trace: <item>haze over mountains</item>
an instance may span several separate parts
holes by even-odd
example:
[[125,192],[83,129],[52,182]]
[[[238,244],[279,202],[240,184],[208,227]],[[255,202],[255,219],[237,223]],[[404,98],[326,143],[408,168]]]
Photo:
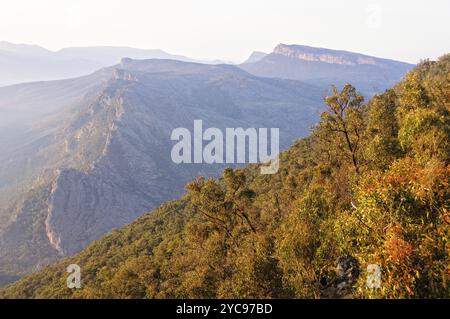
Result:
[[266,55],[256,52],[247,61],[239,66],[253,75],[299,80],[320,86],[327,86],[334,84],[341,87],[347,83],[351,83],[361,91],[369,95],[381,92],[395,84],[407,71],[412,69],[414,65],[387,59],[382,59],[361,54],[344,51],[310,47],[301,45],[291,45],[279,44],[270,54]]
[[[0,83],[67,77],[90,73],[81,77],[52,81],[19,84],[0,88],[0,276],[22,275],[62,257],[75,253],[113,229],[130,222],[163,202],[181,195],[186,182],[199,175],[217,175],[225,165],[175,165],[170,158],[172,130],[178,127],[192,129],[194,120],[202,119],[205,127],[280,128],[281,148],[287,148],[296,139],[306,135],[318,118],[323,106],[323,99],[330,85],[350,82],[367,94],[372,94],[399,80],[411,66],[404,63],[379,59],[352,53],[296,46],[278,46],[272,54],[257,53],[241,66],[192,63],[189,58],[169,55],[162,51],[111,47],[69,48],[54,52],[35,46],[12,45],[2,42],[0,49]],[[110,67],[122,58],[121,63]]]
[[258,51],[254,51],[249,57],[246,61],[243,62],[243,64],[249,63],[253,63],[257,62],[261,60],[268,55],[267,53]]
[[[193,62],[196,60],[180,55],[173,55],[159,49],[151,50],[140,49],[125,47],[102,46],[92,47],[72,47],[64,48],[58,51],[51,51],[37,45],[17,44],[1,41],[0,44],[0,86],[3,86],[25,82],[53,80],[77,77],[89,74],[98,70],[103,67],[111,66],[120,62],[121,58],[126,57],[138,59],[170,59]],[[204,63],[219,63],[219,61],[200,61]]]
[[[406,63],[390,60],[377,58],[357,53],[304,46],[279,44],[270,54],[255,51],[240,67],[252,74],[267,77],[274,77],[304,81],[317,85],[327,87],[332,83],[341,86],[350,81],[356,85],[362,91],[370,95],[382,91],[395,83],[406,71],[411,69],[413,65]],[[150,50],[122,47],[107,46],[85,47],[72,47],[64,48],[58,51],[51,51],[37,45],[15,44],[3,41],[0,44],[0,86],[35,81],[45,81],[78,77],[92,73],[103,67],[115,65],[124,57],[136,59],[170,59],[188,62],[193,62],[213,64],[222,64],[222,61],[197,60],[181,55],[174,55],[158,49]]]

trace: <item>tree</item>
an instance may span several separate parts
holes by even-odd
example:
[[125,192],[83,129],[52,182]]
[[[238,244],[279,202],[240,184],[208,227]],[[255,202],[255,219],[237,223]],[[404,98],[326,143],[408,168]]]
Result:
[[363,104],[364,98],[356,92],[355,88],[349,84],[346,84],[340,93],[334,85],[332,88],[332,95],[325,98],[327,109],[322,115],[320,122],[315,130],[315,134],[321,142],[325,142],[327,148],[334,151],[331,156],[349,158],[356,172],[360,174],[361,156],[361,145],[365,128],[363,116]]

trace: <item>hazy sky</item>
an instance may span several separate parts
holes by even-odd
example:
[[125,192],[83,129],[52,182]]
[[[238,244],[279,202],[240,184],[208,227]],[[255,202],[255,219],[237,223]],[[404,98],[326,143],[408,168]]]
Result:
[[240,61],[244,59],[254,50],[270,52],[277,43],[301,44],[354,51],[382,57],[414,62],[427,57],[434,58],[450,51],[450,0],[444,0],[333,0],[159,0],[66,0],[0,0],[0,40],[22,43],[38,44],[53,50],[68,46],[120,45],[151,49],[159,48],[172,53],[183,54],[191,57]]

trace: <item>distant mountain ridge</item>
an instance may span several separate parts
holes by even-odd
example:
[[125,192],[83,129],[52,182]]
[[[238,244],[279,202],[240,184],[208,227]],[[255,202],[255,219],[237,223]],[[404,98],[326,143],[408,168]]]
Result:
[[362,65],[367,64],[371,65],[380,64],[387,61],[394,62],[398,61],[377,58],[357,53],[353,53],[348,51],[317,48],[301,45],[291,45],[279,44],[272,53],[286,56],[291,58],[308,61],[325,62],[325,63],[345,65]]
[[249,57],[246,61],[243,62],[243,64],[248,63],[254,63],[259,61],[268,55],[267,53],[258,51],[254,51]]
[[347,83],[352,83],[361,91],[368,95],[372,95],[378,92],[381,92],[395,84],[408,71],[412,69],[414,65],[402,62],[386,59],[382,59],[362,54],[339,50],[335,50],[299,45],[294,45],[278,44],[270,54],[253,63],[244,63],[239,66],[253,75],[299,80],[326,87],[332,84],[342,86]]
[[174,55],[158,49],[151,50],[139,49],[128,47],[101,46],[87,47],[72,47],[64,48],[58,51],[51,51],[37,45],[20,44],[16,44],[4,41],[0,41],[0,79],[0,86],[4,86],[26,82],[55,80],[78,77],[92,73],[102,68],[114,65],[120,62],[121,58],[127,57],[137,59],[171,59],[189,62],[199,62],[215,64],[221,62],[217,61],[201,61],[193,59],[180,55]]

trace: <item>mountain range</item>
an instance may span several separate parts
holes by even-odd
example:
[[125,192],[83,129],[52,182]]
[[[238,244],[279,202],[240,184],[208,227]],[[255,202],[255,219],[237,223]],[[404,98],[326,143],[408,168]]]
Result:
[[381,92],[392,86],[408,71],[412,69],[415,65],[397,61],[378,58],[357,53],[298,45],[279,44],[270,54],[255,52],[247,61],[239,66],[248,72],[258,76],[273,77],[303,81],[320,86],[328,86],[332,84],[341,87],[347,83],[352,83],[362,92],[370,96],[376,93]]
[[[0,54],[4,54],[3,66],[21,82],[33,74],[51,75],[53,70],[62,73],[54,77],[75,76],[74,70],[81,73],[96,71],[84,76],[60,80],[35,82],[0,87],[0,278],[8,278],[4,282],[38,269],[60,258],[74,254],[112,230],[127,224],[166,201],[181,196],[186,183],[196,176],[216,176],[226,165],[190,164],[174,164],[170,157],[172,142],[170,138],[172,130],[179,127],[192,129],[194,120],[201,119],[206,127],[229,128],[280,128],[281,149],[286,149],[298,138],[306,135],[319,118],[323,105],[323,98],[330,90],[330,85],[351,82],[361,87],[364,94],[373,94],[376,90],[369,83],[379,83],[377,91],[389,86],[390,81],[398,81],[411,66],[400,62],[389,61],[347,52],[280,45],[270,54],[256,53],[246,63],[238,65],[195,63],[184,57],[158,58],[168,55],[161,51],[146,51],[124,48],[71,48],[53,52],[34,46],[19,46],[1,43]],[[133,59],[129,57],[151,57],[145,60]],[[22,62],[13,63],[19,55]],[[109,66],[122,57],[119,64]],[[18,72],[17,65],[23,68],[24,72]]]
[[[449,203],[450,161],[450,57],[450,53],[437,61],[424,61],[394,87],[366,102],[350,84],[341,91],[333,90],[325,102],[324,112],[309,136],[301,139],[280,155],[279,172],[269,175],[260,174],[260,165],[225,169],[219,178],[197,177],[186,185],[186,194],[91,243],[79,253],[65,258],[0,290],[0,298],[119,298],[242,299],[275,298],[429,298],[450,299]],[[201,173],[196,167],[175,169],[166,158],[168,133],[173,125],[187,125],[198,116],[215,125],[277,125],[281,123],[286,142],[295,134],[301,135],[303,125],[315,111],[314,102],[315,88],[298,82],[254,77],[233,66],[210,66],[162,60],[138,61],[128,59],[105,73],[121,75],[111,77],[98,98],[78,106],[81,114],[65,134],[69,147],[80,159],[98,149],[97,159],[92,168],[66,168],[54,173],[52,197],[39,201],[49,193],[33,189],[12,228],[22,246],[11,246],[17,262],[24,254],[25,238],[35,250],[39,248],[32,240],[38,238],[43,220],[47,220],[50,242],[66,256],[88,241],[105,230],[100,226],[117,224],[167,195],[170,188],[174,190],[192,173]],[[79,285],[68,286],[76,279],[73,269],[79,269]],[[27,226],[26,218],[34,218],[34,227]]]
[[162,50],[156,49],[150,50],[127,47],[102,46],[84,47],[69,47],[56,51],[49,50],[37,45],[17,44],[1,41],[0,48],[0,86],[3,86],[26,82],[55,80],[78,77],[90,74],[102,68],[114,65],[120,62],[121,58],[126,57],[138,59],[171,59],[183,61],[209,63],[213,64],[220,63],[220,61],[195,60],[184,56],[170,54]]
[[192,129],[195,119],[201,119],[206,127],[216,127],[224,130],[228,127],[280,128],[281,147],[286,148],[298,137],[307,134],[309,127],[318,119],[323,89],[296,81],[256,77],[232,65],[209,65],[168,60],[136,60],[125,58],[119,65],[103,69],[88,76],[74,79],[24,84],[0,88],[0,130],[1,134],[0,197],[0,271],[7,274],[25,273],[58,258],[73,254],[111,230],[130,222],[165,201],[180,195],[186,182],[198,175],[210,176],[219,173],[225,166],[202,164],[174,164],[170,158],[172,143],[170,139],[172,130],[179,127]]

